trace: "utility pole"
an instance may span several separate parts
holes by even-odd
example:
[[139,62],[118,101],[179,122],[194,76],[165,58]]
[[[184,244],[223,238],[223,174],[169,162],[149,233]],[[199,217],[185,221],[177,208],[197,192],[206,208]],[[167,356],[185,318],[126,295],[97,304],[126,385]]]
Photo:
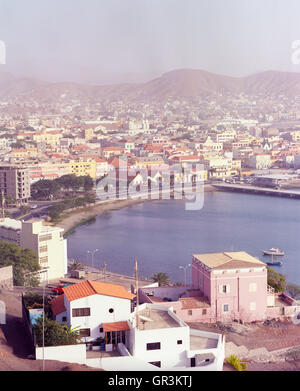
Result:
[[1,195],[1,199],[2,215],[3,220],[5,217],[5,211],[4,207],[5,205],[5,199],[4,192],[2,189]]
[[94,269],[94,254],[98,251],[100,250],[96,249],[91,251],[89,250],[87,250],[87,253],[90,253],[92,256],[92,266]]
[[138,284],[138,265],[136,257],[135,260],[135,268],[136,286],[136,318],[136,325],[137,331],[139,328],[139,321],[138,317],[139,303]]
[[187,286],[186,281],[186,269],[189,267],[191,267],[191,264],[189,264],[185,266],[179,266],[179,268],[184,270],[184,285],[186,289],[186,284]]

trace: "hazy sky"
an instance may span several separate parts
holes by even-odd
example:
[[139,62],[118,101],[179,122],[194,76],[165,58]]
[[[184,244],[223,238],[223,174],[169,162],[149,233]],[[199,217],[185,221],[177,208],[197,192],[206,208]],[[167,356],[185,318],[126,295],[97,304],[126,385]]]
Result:
[[227,75],[240,76],[264,70],[274,69],[300,72],[300,65],[293,65],[291,61],[291,44],[293,40],[300,40],[300,0],[25,0],[0,0],[0,40],[5,42],[7,50],[7,65],[0,65],[0,71],[8,71],[20,76],[31,76],[54,81],[69,80],[82,82],[99,83],[125,80],[141,79],[147,79],[173,69],[186,68],[196,68]]

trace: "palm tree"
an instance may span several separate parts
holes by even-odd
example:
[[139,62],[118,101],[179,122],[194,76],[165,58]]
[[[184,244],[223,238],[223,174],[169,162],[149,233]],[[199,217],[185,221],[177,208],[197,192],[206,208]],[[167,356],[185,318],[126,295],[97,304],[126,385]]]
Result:
[[153,274],[152,279],[156,282],[158,282],[159,286],[164,286],[169,285],[170,281],[168,274],[161,272]]
[[72,271],[83,270],[84,268],[83,264],[81,262],[74,260],[73,259],[73,263],[69,266],[70,271]]

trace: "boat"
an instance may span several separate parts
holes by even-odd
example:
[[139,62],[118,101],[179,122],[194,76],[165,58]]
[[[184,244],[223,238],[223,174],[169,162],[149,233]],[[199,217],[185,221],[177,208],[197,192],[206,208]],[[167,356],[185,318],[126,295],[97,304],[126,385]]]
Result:
[[270,255],[283,256],[285,253],[281,250],[280,250],[277,248],[272,248],[268,250],[262,250],[263,254],[266,255]]
[[266,262],[267,265],[276,266],[282,266],[283,263],[280,261],[272,261],[274,262],[270,261],[272,262]]
[[272,253],[272,260],[265,263],[268,265],[275,266],[282,266],[283,263],[281,261],[275,260],[274,262],[273,255]]

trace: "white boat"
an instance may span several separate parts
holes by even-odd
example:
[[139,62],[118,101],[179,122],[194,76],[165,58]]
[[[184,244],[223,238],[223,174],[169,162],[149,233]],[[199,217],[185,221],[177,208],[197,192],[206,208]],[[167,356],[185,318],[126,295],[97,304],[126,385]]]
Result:
[[285,253],[281,250],[277,248],[272,248],[268,250],[262,250],[263,254],[266,255],[270,255],[283,256]]

